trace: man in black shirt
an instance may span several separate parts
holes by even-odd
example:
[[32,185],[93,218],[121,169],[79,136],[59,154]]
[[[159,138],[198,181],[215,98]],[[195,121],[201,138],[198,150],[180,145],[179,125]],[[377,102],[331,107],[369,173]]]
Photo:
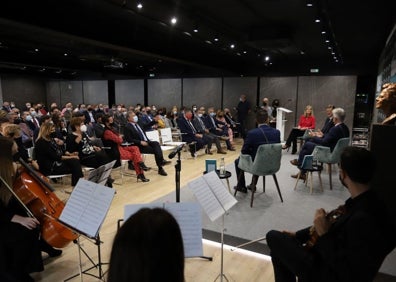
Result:
[[236,108],[235,108],[237,112],[238,121],[240,124],[240,125],[241,136],[244,140],[246,136],[246,121],[247,117],[251,110],[250,104],[249,101],[247,101],[246,95],[241,95],[240,98],[240,100]]

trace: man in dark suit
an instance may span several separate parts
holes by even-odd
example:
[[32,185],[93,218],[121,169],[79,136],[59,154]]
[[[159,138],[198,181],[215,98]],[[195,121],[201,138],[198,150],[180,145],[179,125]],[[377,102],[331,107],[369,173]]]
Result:
[[204,138],[203,139],[203,134],[199,133],[192,123],[193,115],[191,110],[189,109],[185,109],[183,115],[177,118],[177,124],[182,134],[182,141],[188,143],[191,156],[195,158],[195,153],[206,145],[208,144],[208,140]]
[[[339,139],[349,137],[349,129],[344,122],[345,118],[345,111],[341,108],[336,108],[332,111],[334,126],[322,137],[318,137],[316,136],[307,140],[304,144],[299,154],[299,158],[291,160],[291,164],[300,167],[305,155],[311,155],[316,145],[329,147],[332,152]],[[304,180],[306,179],[305,171],[302,171],[300,178]],[[293,178],[297,178],[299,174],[294,174],[296,175],[292,175]]]
[[158,174],[163,176],[167,176],[167,174],[163,168],[164,165],[171,163],[171,161],[166,161],[163,156],[163,152],[159,143],[155,141],[150,141],[147,137],[145,133],[139,125],[138,122],[138,118],[133,111],[128,111],[127,118],[128,122],[125,127],[124,134],[124,140],[139,147],[141,153],[150,154],[154,154],[156,163],[158,167]]
[[215,143],[217,148],[217,153],[222,154],[226,154],[226,150],[225,152],[221,147],[219,139],[219,136],[212,133],[206,128],[204,121],[204,117],[203,116],[204,112],[205,111],[200,108],[194,115],[192,122],[194,126],[197,130],[197,132],[203,135],[203,138],[207,140],[207,146],[206,153],[208,154],[212,154],[211,149],[212,143]]
[[370,182],[375,172],[375,162],[374,155],[364,148],[352,147],[346,147],[341,155],[339,177],[341,182],[348,190],[351,196],[343,205],[328,213],[323,209],[318,209],[314,215],[313,226],[295,232],[271,230],[266,235],[267,243],[270,249],[275,278],[276,282],[295,281],[297,276],[299,281],[319,281],[323,282],[338,281],[353,281],[366,282],[373,281],[385,257],[396,247],[396,230],[394,222],[384,204],[370,188]]
[[[256,112],[256,120],[258,127],[249,131],[246,136],[243,146],[241,150],[241,154],[249,154],[252,158],[254,160],[257,150],[260,145],[265,144],[280,143],[280,131],[276,129],[269,126],[269,119],[268,112],[264,110],[260,110]],[[239,158],[234,161],[235,165],[236,175],[238,179],[238,184],[233,188],[239,191],[245,193],[247,192],[245,181],[244,171],[240,170],[238,167],[239,162]]]

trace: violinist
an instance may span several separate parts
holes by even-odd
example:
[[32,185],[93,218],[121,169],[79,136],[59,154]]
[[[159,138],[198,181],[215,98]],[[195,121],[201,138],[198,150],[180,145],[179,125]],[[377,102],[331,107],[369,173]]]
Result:
[[[267,243],[270,249],[275,278],[275,281],[301,281],[357,281],[361,282],[368,281],[373,281],[384,259],[396,247],[396,230],[393,220],[384,205],[370,188],[369,183],[375,171],[375,162],[373,154],[366,149],[355,147],[347,147],[342,153],[340,162],[339,179],[351,195],[342,207],[328,213],[323,209],[316,210],[312,226],[296,232],[270,230],[266,235]],[[331,217],[334,213],[337,217]]]
[[[29,273],[43,271],[43,264],[41,254],[41,250],[48,252],[50,256],[58,256],[63,252],[53,248],[44,241],[40,239],[39,221],[33,217],[29,217],[24,209],[15,198],[10,191],[2,181],[0,181],[0,277],[0,281],[35,281],[30,277]],[[0,175],[10,188],[12,187],[16,176],[16,165],[13,161],[13,154],[17,154],[17,144],[10,138],[1,136],[0,139]]]

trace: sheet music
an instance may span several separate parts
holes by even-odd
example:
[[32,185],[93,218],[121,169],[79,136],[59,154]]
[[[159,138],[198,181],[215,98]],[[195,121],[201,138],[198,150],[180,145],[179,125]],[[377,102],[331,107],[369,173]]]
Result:
[[214,221],[221,216],[234,205],[237,203],[236,199],[229,193],[227,188],[218,176],[216,172],[212,171],[213,172],[208,173],[203,176],[196,179],[188,183],[189,188],[192,190],[198,201],[201,205],[207,214],[211,221]]
[[184,246],[185,257],[203,256],[202,233],[202,224],[201,211],[200,207],[198,203],[165,203],[165,209],[169,211],[176,219],[179,224],[183,238]]
[[220,203],[216,198],[214,194],[209,187],[206,181],[201,177],[193,180],[188,183],[189,188],[190,188],[208,216],[212,221],[214,221],[225,213],[224,209]]
[[202,226],[201,211],[198,203],[158,203],[140,204],[132,204],[124,206],[124,221],[128,219],[132,215],[142,208],[164,208],[173,215],[178,223],[181,230],[183,241],[185,257],[203,256],[202,233]]
[[80,179],[74,189],[61,214],[59,219],[84,234],[93,238],[96,237],[108,211],[115,193],[115,190],[83,179]]
[[232,196],[223,182],[219,177],[215,171],[212,171],[212,172],[205,174],[203,177],[211,189],[214,193],[217,199],[223,207],[225,211],[227,211],[233,206],[237,203],[237,200]]

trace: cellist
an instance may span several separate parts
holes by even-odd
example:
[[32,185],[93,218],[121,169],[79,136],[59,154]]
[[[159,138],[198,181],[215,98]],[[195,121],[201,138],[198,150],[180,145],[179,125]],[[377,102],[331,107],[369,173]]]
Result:
[[[43,271],[43,265],[41,251],[47,252],[51,256],[58,256],[63,252],[53,248],[43,240],[40,239],[40,229],[38,228],[40,223],[36,218],[28,216],[25,210],[2,181],[0,181],[0,281],[35,281],[30,277],[29,273]],[[17,174],[16,165],[13,161],[13,154],[17,154],[17,144],[11,139],[6,137],[0,136],[0,175],[9,187],[13,187],[13,183]]]

